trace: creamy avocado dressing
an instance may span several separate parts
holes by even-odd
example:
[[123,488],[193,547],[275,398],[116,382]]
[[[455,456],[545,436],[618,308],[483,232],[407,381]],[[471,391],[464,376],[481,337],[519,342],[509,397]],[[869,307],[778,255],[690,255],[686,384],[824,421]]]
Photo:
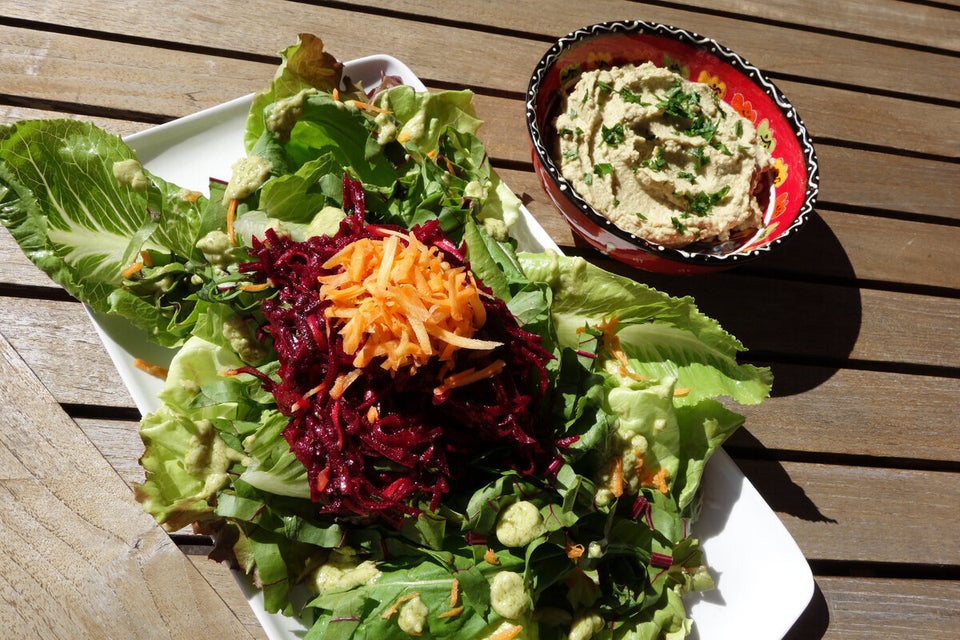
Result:
[[546,531],[542,515],[536,505],[528,501],[518,501],[507,506],[500,514],[496,526],[496,535],[501,544],[508,547],[524,547]]
[[232,165],[232,175],[223,195],[223,203],[227,203],[233,199],[242,200],[255,192],[269,177],[272,165],[260,156],[253,155],[241,158]]
[[762,144],[753,125],[715,95],[707,84],[690,82],[667,69],[648,63],[585,72],[579,77],[555,123],[558,136],[558,162],[563,175],[586,202],[620,228],[658,244],[676,248],[699,242],[727,241],[733,233],[760,227],[764,211],[756,196],[773,167],[773,160]]
[[360,561],[356,551],[348,546],[343,548],[332,549],[327,560],[314,571],[312,585],[317,594],[336,589],[348,589],[372,583],[380,577],[381,573],[374,562],[370,560]]

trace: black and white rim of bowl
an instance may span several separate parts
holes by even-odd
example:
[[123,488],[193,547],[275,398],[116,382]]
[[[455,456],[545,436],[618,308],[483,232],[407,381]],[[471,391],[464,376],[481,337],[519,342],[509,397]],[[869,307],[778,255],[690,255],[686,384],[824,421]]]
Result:
[[[580,28],[558,39],[544,55],[534,70],[528,87],[525,108],[529,136],[541,163],[551,179],[562,192],[568,193],[575,204],[590,220],[611,233],[654,255],[683,263],[707,266],[729,266],[761,256],[797,233],[813,210],[819,191],[819,174],[818,161],[812,140],[798,113],[782,92],[756,67],[736,53],[712,39],[688,30],[663,24],[639,20],[626,20],[600,23]],[[583,40],[608,34],[648,34],[674,39],[693,47],[707,52],[724,61],[745,75],[762,89],[775,103],[789,123],[803,153],[807,176],[804,199],[797,215],[788,228],[770,242],[745,252],[738,251],[722,254],[713,254],[669,248],[646,240],[618,227],[587,204],[560,173],[545,145],[536,118],[536,100],[539,89],[548,70],[567,48]]]

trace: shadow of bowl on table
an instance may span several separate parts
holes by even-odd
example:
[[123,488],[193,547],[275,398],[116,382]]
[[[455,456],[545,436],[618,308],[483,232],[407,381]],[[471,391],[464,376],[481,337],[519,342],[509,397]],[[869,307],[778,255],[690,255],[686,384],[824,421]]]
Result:
[[820,216],[813,212],[803,230],[773,254],[732,270],[691,276],[669,275],[644,272],[612,261],[599,261],[597,252],[578,243],[583,256],[599,263],[605,268],[675,296],[693,296],[700,311],[717,321],[744,344],[743,361],[771,367],[774,377],[773,396],[789,396],[805,392],[822,384],[838,370],[838,365],[850,356],[858,338],[862,317],[862,306],[853,268],[840,242]]

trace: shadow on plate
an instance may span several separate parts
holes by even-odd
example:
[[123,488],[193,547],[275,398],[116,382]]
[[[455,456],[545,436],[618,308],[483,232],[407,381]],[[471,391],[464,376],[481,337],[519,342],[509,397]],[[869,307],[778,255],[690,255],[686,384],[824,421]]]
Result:
[[783,640],[819,640],[825,636],[829,626],[830,617],[828,604],[819,586],[815,584],[814,593],[809,604],[788,633],[784,636]]
[[[814,212],[801,233],[773,254],[730,271],[692,276],[675,276],[643,272],[600,257],[595,251],[578,244],[577,252],[607,269],[647,284],[674,296],[692,296],[703,313],[715,319],[746,346],[743,360],[772,366],[775,378],[773,396],[789,396],[805,392],[822,384],[838,370],[838,364],[849,358],[858,338],[862,319],[862,306],[853,268],[840,242],[820,216]],[[778,364],[802,365],[786,367],[778,374]]]

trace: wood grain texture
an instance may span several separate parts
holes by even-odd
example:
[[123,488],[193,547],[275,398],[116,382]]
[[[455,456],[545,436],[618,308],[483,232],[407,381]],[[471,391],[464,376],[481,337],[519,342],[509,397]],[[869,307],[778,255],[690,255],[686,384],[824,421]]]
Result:
[[215,629],[220,637],[245,638],[250,636],[222,600],[147,513],[143,512],[128,488],[77,426],[66,416],[6,340],[0,339],[0,394],[5,409],[0,415],[0,488],[4,507],[0,511],[0,627],[7,638],[146,638],[195,639]]
[[[773,367],[774,395],[759,406],[739,407],[747,423],[726,447],[790,531],[817,571],[818,594],[786,640],[857,640],[880,637],[955,638],[960,621],[960,562],[955,505],[960,502],[956,448],[960,432],[960,172],[960,86],[957,82],[960,24],[958,1],[848,1],[737,0],[553,2],[382,0],[376,3],[264,0],[254,12],[238,0],[126,4],[122,10],[101,1],[8,0],[0,25],[0,125],[24,118],[68,117],[88,120],[124,136],[259,89],[273,76],[278,50],[292,43],[301,30],[319,34],[331,52],[345,60],[385,52],[405,62],[431,88],[472,88],[483,125],[480,134],[499,173],[562,249],[676,295],[693,295],[700,307],[746,344],[750,361]],[[803,232],[771,256],[726,273],[694,278],[661,277],[620,266],[578,243],[543,191],[532,169],[522,104],[530,72],[555,37],[586,24],[624,17],[679,25],[716,38],[768,72],[798,110],[817,144],[822,180],[818,209]],[[113,484],[129,485],[143,479],[137,460],[142,450],[132,402],[84,313],[26,259],[5,231],[0,232],[0,330],[50,393],[40,409],[18,408],[5,418],[16,422],[23,412],[58,422],[62,403],[88,440],[113,468]],[[48,554],[64,531],[92,537],[88,521],[53,521],[41,510],[70,492],[42,488],[43,481],[9,470],[54,454],[7,444],[17,431],[0,432],[0,486],[5,498],[0,552],[22,543],[29,558],[0,560],[0,638],[5,636],[15,580],[51,597],[63,586],[49,583]],[[265,638],[228,568],[193,554],[192,567],[223,598],[251,637]],[[97,554],[136,555],[136,541],[162,555],[171,546],[137,534],[119,534],[72,557],[75,574]],[[155,597],[159,601],[192,601],[194,572]],[[23,389],[1,375],[0,390],[21,395]],[[78,465],[48,465],[72,478]],[[77,612],[57,609],[72,624]]]

